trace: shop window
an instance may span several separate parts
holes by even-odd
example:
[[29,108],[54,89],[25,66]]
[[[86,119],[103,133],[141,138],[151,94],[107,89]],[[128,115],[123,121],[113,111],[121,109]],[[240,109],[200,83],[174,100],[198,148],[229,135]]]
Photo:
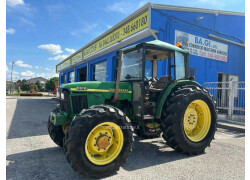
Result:
[[115,57],[114,58],[114,68],[115,66],[114,73],[114,77],[113,78],[115,82],[117,79],[118,66],[119,62],[119,57],[117,56]]
[[63,74],[61,77],[61,84],[67,83],[66,82],[66,74]]
[[81,81],[86,81],[87,79],[87,65],[86,67],[80,68],[78,71],[78,79],[79,83]]
[[73,71],[69,73],[69,83],[75,82],[75,72]]
[[93,67],[93,80],[96,81],[106,81],[106,71],[107,67],[106,69],[107,62],[105,61],[102,62],[97,64],[94,64]]

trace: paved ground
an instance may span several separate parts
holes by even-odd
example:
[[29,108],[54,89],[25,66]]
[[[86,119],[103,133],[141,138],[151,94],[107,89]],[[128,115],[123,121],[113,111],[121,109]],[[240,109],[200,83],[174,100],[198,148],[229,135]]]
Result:
[[[159,138],[157,139],[145,140],[135,137],[136,140],[133,146],[133,151],[130,155],[126,164],[114,175],[106,179],[186,179],[244,179],[245,169],[245,134],[219,129],[218,130],[214,140],[211,144],[211,147],[206,149],[206,153],[198,156],[189,156],[180,154],[175,152],[170,148],[166,146],[163,139]],[[7,179],[86,179],[86,176],[80,176],[72,170],[65,159],[63,150],[55,145],[50,139],[47,133],[47,129],[46,125],[49,112],[55,107],[56,102],[50,98],[14,97],[7,98],[7,145],[6,156]]]

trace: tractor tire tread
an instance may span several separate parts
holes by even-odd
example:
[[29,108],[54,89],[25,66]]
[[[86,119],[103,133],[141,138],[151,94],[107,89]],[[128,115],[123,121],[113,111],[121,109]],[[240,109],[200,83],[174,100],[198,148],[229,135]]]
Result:
[[[104,105],[96,105],[89,108],[90,109],[83,110],[81,114],[74,120],[74,124],[67,129],[66,133],[64,146],[66,159],[74,170],[79,173],[83,174],[89,177],[99,178],[108,176],[116,172],[122,164],[126,161],[128,154],[132,152],[133,134],[133,129],[130,122],[129,118],[120,110],[112,106]],[[129,126],[129,128],[122,129],[124,137],[124,144],[122,149],[120,153],[116,159],[109,163],[105,165],[96,165],[89,161],[89,160],[83,151],[85,144],[82,140],[82,136],[87,137],[90,131],[87,127],[94,127],[99,124],[101,119],[104,122],[113,122],[121,126]],[[104,121],[108,119],[111,121]]]
[[[217,122],[217,112],[215,108],[216,103],[215,103],[207,89],[196,86],[190,85],[188,86],[183,86],[179,87],[176,91],[172,92],[170,97],[166,101],[164,105],[163,111],[165,111],[163,114],[163,118],[161,119],[162,123],[162,129],[163,133],[162,138],[166,141],[167,145],[174,149],[176,151],[186,154],[198,154],[204,152],[205,148],[210,144],[214,136],[216,130]],[[191,146],[195,143],[189,142],[188,137],[184,138],[184,129],[182,134],[180,131],[180,122],[182,121],[182,117],[179,115],[183,113],[184,104],[191,96],[196,97],[202,96],[206,100],[208,101],[212,117],[210,129],[207,135],[198,146]]]

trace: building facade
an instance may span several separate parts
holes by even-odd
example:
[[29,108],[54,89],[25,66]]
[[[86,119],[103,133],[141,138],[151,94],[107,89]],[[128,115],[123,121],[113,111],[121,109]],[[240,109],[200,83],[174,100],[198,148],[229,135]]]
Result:
[[39,81],[42,88],[44,89],[45,87],[45,85],[48,80],[49,79],[46,79],[42,77],[35,77],[37,78],[32,78],[27,80],[28,83],[30,83],[34,84],[38,82]]
[[[122,48],[137,43],[156,39],[173,44],[177,42],[181,42],[184,49],[189,50],[190,54],[189,60],[190,70],[190,75],[195,77],[195,80],[202,84],[205,82],[224,82],[232,79],[236,81],[245,81],[245,14],[242,13],[195,8],[172,6],[149,3],[142,7],[113,27],[92,41],[58,64],[56,70],[59,75],[59,84],[83,81],[115,81],[117,62],[117,51]],[[160,77],[167,74],[167,65],[166,60],[158,62],[157,76]]]

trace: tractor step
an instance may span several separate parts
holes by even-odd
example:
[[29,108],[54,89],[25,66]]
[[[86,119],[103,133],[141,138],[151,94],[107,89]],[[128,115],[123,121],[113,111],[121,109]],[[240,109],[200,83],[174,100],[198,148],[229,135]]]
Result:
[[155,119],[155,117],[150,115],[144,115],[144,120],[151,120]]

